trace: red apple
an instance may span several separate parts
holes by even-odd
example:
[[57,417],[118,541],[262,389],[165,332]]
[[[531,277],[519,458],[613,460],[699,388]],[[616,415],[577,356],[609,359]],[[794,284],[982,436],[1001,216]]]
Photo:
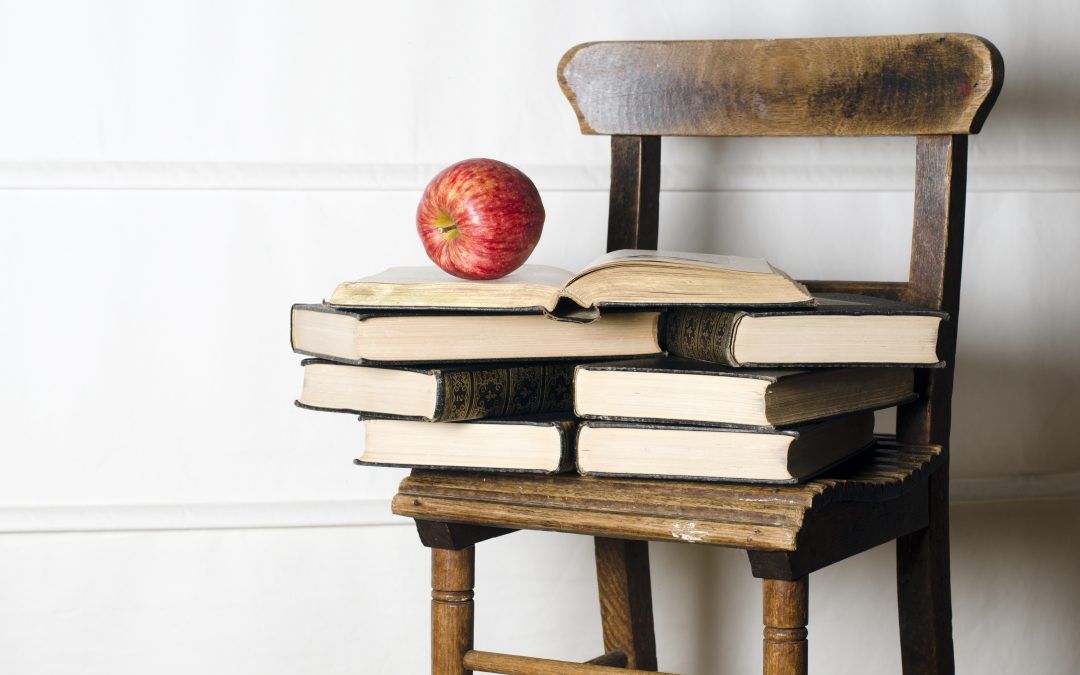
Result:
[[427,254],[440,268],[453,275],[468,279],[495,279],[506,275],[523,265],[539,240],[545,218],[545,211],[535,185],[524,173],[512,166],[492,159],[469,159],[454,164],[437,174],[427,186],[417,209],[416,224]]

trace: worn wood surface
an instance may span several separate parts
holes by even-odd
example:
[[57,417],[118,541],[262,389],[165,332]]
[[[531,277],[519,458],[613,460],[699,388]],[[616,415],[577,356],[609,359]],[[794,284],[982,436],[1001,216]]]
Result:
[[660,137],[626,136],[612,136],[611,141],[611,174],[607,244],[607,251],[622,249],[657,249],[658,229],[660,182],[660,153],[661,141]]
[[604,647],[607,652],[619,651],[627,655],[627,667],[652,672],[657,668],[652,606],[651,583],[647,542],[597,537],[595,541],[595,555]]
[[917,371],[920,400],[901,407],[897,428],[898,437],[907,442],[947,445],[951,421],[950,410],[959,310],[966,184],[967,136],[919,137],[916,146],[916,178],[914,220],[909,281],[904,301],[947,312],[951,318],[939,328],[938,351],[946,362],[946,368]]
[[432,549],[431,651],[432,675],[464,675],[470,671],[463,665],[463,657],[473,646],[474,611],[473,606],[474,566],[474,549],[470,547],[460,550]]
[[856,460],[807,483],[791,485],[768,485],[579,477],[575,476],[492,475],[427,471],[416,471],[402,482],[392,504],[394,513],[419,519],[463,525],[560,531],[615,538],[702,543],[763,550],[794,551],[807,511],[836,501],[889,502],[906,493],[936,468],[941,449],[933,446],[908,446],[881,439],[873,449]]
[[829,293],[848,293],[874,296],[894,300],[903,300],[908,292],[908,284],[904,282],[873,282],[851,281],[813,280],[801,280],[812,294]]
[[415,522],[419,536],[423,545],[430,548],[437,548],[455,550],[463,549],[485,540],[513,532],[513,529],[460,525],[452,526],[443,522],[416,520]]
[[[612,135],[612,185],[607,248],[655,248],[658,230],[660,135],[917,135],[917,182],[909,282],[806,281],[812,291],[865,293],[945,310],[953,320],[943,323],[938,348],[947,368],[917,371],[920,400],[899,409],[897,442],[879,441],[873,452],[804,485],[777,486],[413,471],[394,499],[393,512],[414,517],[426,545],[470,552],[467,567],[472,568],[471,544],[521,527],[596,535],[601,604],[615,620],[604,619],[605,644],[642,642],[637,617],[652,608],[635,600],[634,588],[648,587],[647,552],[629,540],[685,541],[747,548],[755,575],[765,577],[765,673],[806,673],[806,573],[896,536],[901,637],[904,673],[951,673],[953,668],[948,559],[948,494],[947,449],[958,307],[966,163],[966,134],[978,132],[1000,89],[1004,70],[999,52],[985,40],[971,35],[940,34],[854,38],[585,44],[568,51],[559,67],[559,80],[577,115],[583,132]],[[505,673],[604,672],[582,665],[471,651],[454,662],[471,641],[471,577],[468,604],[461,595],[439,596],[454,611],[438,630],[448,674],[466,667],[502,667]],[[465,558],[458,558],[454,568],[465,569]]]
[[666,136],[834,136],[956,134],[977,133],[1000,88],[1003,72],[1001,57],[993,45],[979,37],[962,33],[844,38],[652,42],[600,42],[581,44],[565,53],[558,70],[560,84],[577,115],[583,134]]
[[[917,372],[916,389],[921,398],[898,409],[897,436],[910,442],[940,444],[947,451],[951,426],[951,405],[958,330],[966,186],[967,136],[919,137],[916,154],[916,186],[912,254],[907,301],[948,311],[952,320],[941,324],[937,346],[947,367]],[[897,539],[896,550],[901,651],[905,673],[954,673],[949,543],[948,458],[946,451],[941,472],[928,480],[928,527]]]
[[955,672],[952,626],[949,532],[948,527],[948,457],[942,468],[929,478],[927,487],[929,510],[928,527],[898,538],[896,546],[898,606],[903,670],[905,674],[949,675]]
[[794,551],[773,551],[747,550],[754,577],[790,580],[799,578],[846,558],[927,526],[928,522],[927,493],[926,481],[918,481],[913,488],[895,499],[884,502],[860,502],[836,501],[808,510],[796,539]]
[[470,651],[465,656],[464,662],[468,668],[480,672],[507,675],[623,675],[635,673],[648,673],[656,675],[654,670],[627,669],[622,667],[590,663],[586,664],[481,651]]
[[766,579],[763,583],[763,674],[768,675],[806,675],[808,664],[807,660],[808,650],[807,633],[808,613],[808,576],[793,580],[780,580]]
[[[625,654],[628,667],[646,670],[656,670],[656,659],[647,543],[599,536],[594,542],[603,635],[605,649]],[[612,136],[611,141],[611,170],[606,251],[622,249],[657,249],[658,230],[661,162],[661,139],[657,136]]]
[[626,668],[629,661],[627,656],[623,651],[615,650],[589,660],[586,664],[608,666],[620,668]]

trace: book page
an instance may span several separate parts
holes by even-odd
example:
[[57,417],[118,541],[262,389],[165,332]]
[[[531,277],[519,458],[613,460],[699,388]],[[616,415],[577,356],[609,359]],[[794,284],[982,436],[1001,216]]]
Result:
[[775,273],[774,269],[765,259],[744,257],[731,255],[689,252],[660,251],[636,249],[621,249],[606,254],[592,261],[581,273],[604,267],[625,263],[648,262],[665,262],[696,267],[721,268],[735,271],[770,274]]
[[492,280],[468,280],[453,276],[433,265],[412,267],[398,267],[355,281],[340,283],[329,300],[330,305],[354,307],[374,307],[466,309],[553,309],[562,286],[573,275],[569,271],[554,267],[539,265],[527,265],[505,277]]
[[601,257],[567,283],[561,295],[582,306],[605,305],[651,306],[656,305],[689,304],[740,306],[745,305],[808,305],[814,301],[806,289],[763,259],[713,254],[625,249],[613,252]]
[[687,252],[659,251],[636,249],[621,249],[606,254],[594,260],[574,278],[575,279],[599,269],[620,265],[637,264],[663,263],[693,267],[715,268],[750,273],[775,274],[776,270],[764,259],[718,254]]

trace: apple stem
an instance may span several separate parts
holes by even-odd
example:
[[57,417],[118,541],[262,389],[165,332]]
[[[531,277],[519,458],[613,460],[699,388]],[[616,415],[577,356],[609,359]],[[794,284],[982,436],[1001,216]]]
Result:
[[438,215],[434,225],[449,241],[458,237],[460,233],[457,229],[457,224],[449,213],[441,212]]

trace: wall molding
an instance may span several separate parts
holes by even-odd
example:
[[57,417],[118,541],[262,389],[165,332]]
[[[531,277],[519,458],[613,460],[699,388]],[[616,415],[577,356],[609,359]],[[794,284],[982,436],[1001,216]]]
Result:
[[391,514],[389,498],[375,499],[310,501],[198,503],[186,504],[137,504],[0,507],[0,534],[212,530],[395,526],[412,525],[412,520]]
[[[390,497],[379,498],[347,500],[171,504],[139,504],[0,507],[0,534],[88,533],[111,532],[279,529],[349,527],[411,526],[412,520],[390,513]],[[1037,499],[1080,499],[1080,473],[1039,475],[965,478],[951,480],[951,496],[954,503],[997,501],[1023,501]]]
[[950,482],[950,498],[953,503],[964,503],[994,501],[1022,501],[1038,499],[1080,499],[1080,472],[1073,473],[1041,474],[954,478]]
[[[172,191],[340,191],[419,192],[442,166],[431,164],[336,164],[209,162],[0,162],[0,190],[149,190]],[[912,192],[913,181],[912,169],[885,165],[825,165],[793,164],[726,166],[714,169],[690,164],[663,165],[662,190],[672,192]],[[1080,192],[1080,165],[986,166],[973,165],[969,173],[969,192]],[[608,165],[520,165],[544,192],[607,192],[610,171]]]

